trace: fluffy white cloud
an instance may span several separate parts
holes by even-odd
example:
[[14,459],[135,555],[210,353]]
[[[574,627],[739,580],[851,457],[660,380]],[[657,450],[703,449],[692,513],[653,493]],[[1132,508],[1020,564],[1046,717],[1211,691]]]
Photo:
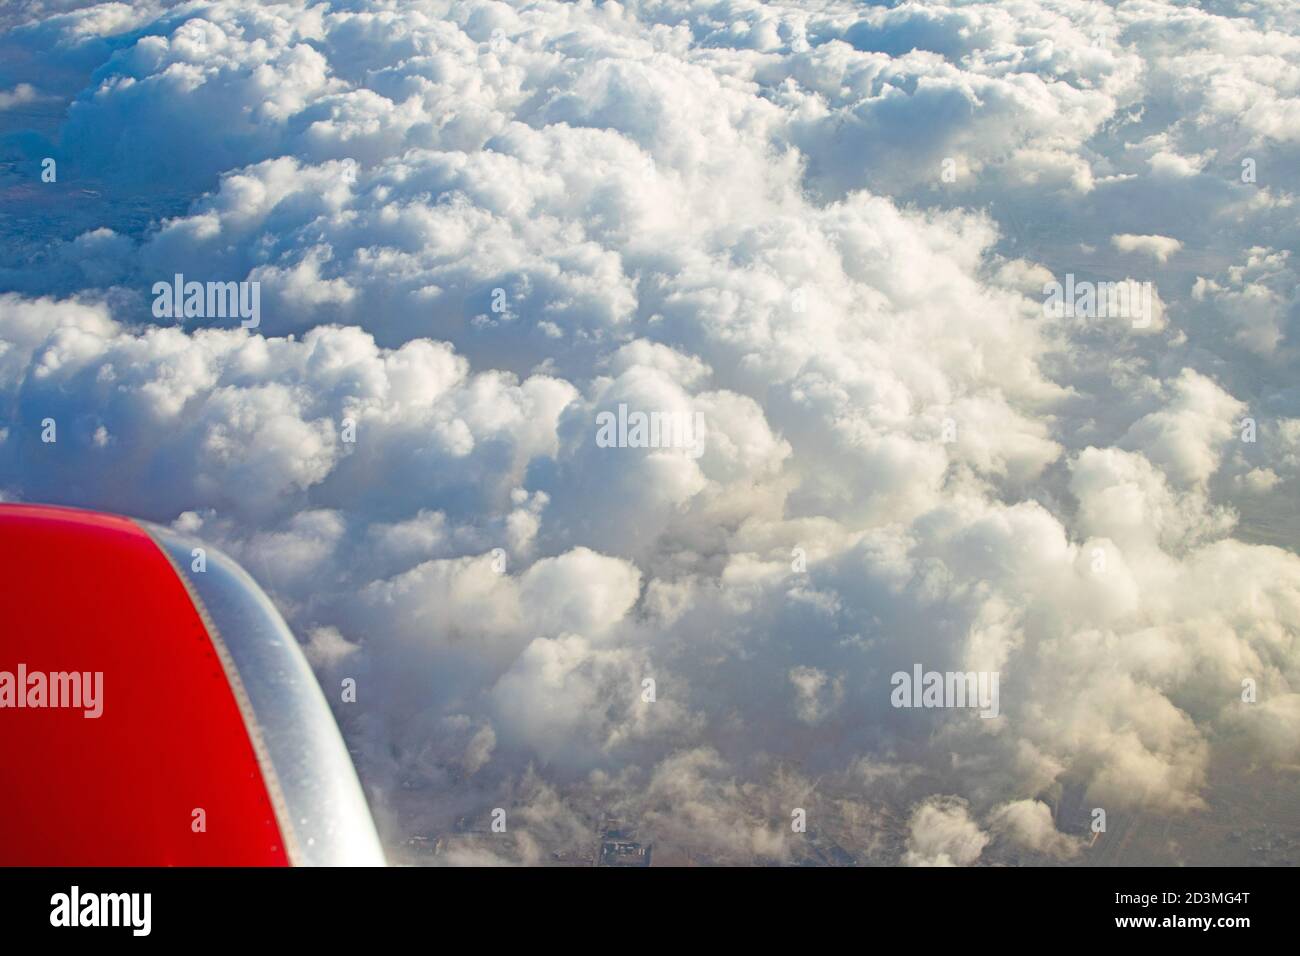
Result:
[[1130,252],[1151,257],[1162,264],[1168,261],[1169,257],[1181,249],[1182,243],[1175,239],[1166,236],[1122,234],[1111,237],[1112,245],[1121,252]]
[[909,866],[969,866],[977,861],[990,838],[970,816],[966,803],[959,798],[947,796],[929,798],[915,809],[910,820],[910,834],[903,862]]
[[1031,851],[1061,858],[1075,857],[1081,849],[1081,841],[1067,837],[1056,830],[1050,807],[1044,802],[1036,800],[1020,800],[1007,803],[995,809],[992,815],[994,828],[1004,833],[1009,839]]

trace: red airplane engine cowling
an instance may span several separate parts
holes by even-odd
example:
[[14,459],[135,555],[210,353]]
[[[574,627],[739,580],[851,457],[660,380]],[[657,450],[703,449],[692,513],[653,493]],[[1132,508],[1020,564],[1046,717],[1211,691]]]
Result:
[[0,865],[383,865],[382,851],[351,761],[318,684],[282,618],[251,578],[231,559],[169,529],[106,514],[43,506],[0,503]]

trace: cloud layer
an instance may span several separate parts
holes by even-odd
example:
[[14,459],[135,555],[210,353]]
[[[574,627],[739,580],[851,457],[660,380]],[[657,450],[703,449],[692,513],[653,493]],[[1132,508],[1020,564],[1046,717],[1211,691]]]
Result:
[[[1296,195],[1300,188],[1300,12],[1283,0],[1197,9],[1166,2],[864,5],[687,0],[638,3],[20,3],[0,26],[0,490],[6,498],[80,504],[174,523],[230,551],[265,585],[301,637],[327,691],[354,676],[359,699],[335,706],[391,849],[436,833],[441,863],[551,862],[585,850],[602,819],[618,819],[666,852],[731,863],[813,860],[945,865],[1082,859],[1093,811],[1194,820],[1223,809],[1215,777],[1230,758],[1271,782],[1300,756],[1300,419]],[[891,707],[890,674],[924,669],[999,673],[1000,715]],[[153,317],[151,287],[180,273],[189,281],[261,283],[261,323]],[[705,424],[700,448],[597,442],[597,415],[624,407]],[[1044,285],[1150,282],[1156,315],[1046,312]],[[483,836],[494,807],[507,809],[508,838]]]

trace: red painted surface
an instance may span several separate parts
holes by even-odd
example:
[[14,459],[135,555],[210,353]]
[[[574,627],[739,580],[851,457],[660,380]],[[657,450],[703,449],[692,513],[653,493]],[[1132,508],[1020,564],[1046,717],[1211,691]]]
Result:
[[[88,720],[81,709],[0,709],[0,865],[284,865],[288,862],[267,791],[239,709],[207,631],[169,561],[144,531],[127,519],[74,510],[22,505],[0,505],[0,670],[16,674],[21,662],[30,672],[103,671],[103,716]],[[194,809],[205,809],[207,832],[193,832]]]

